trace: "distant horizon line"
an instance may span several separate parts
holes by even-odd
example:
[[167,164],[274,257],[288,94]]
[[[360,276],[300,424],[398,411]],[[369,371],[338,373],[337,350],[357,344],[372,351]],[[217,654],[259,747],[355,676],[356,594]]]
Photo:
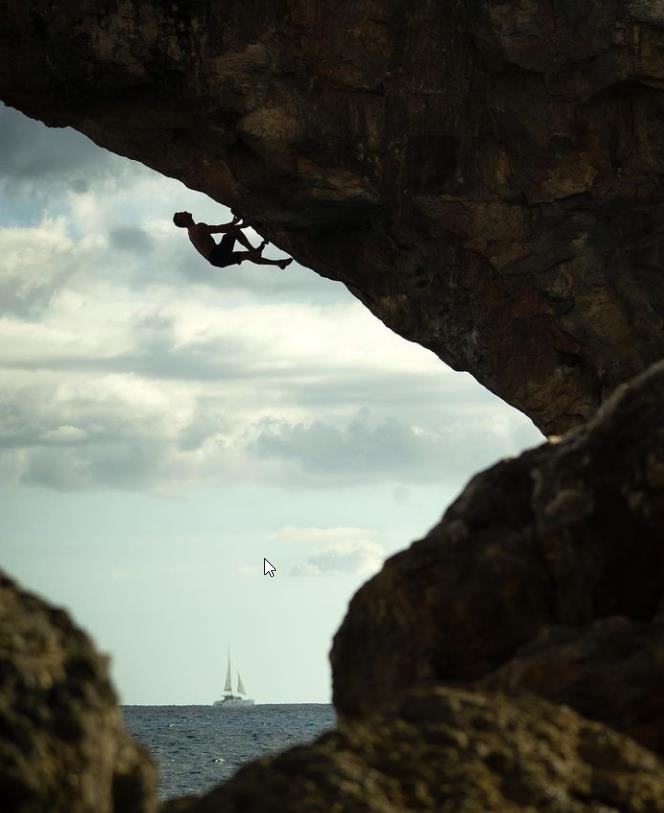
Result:
[[[124,703],[119,703],[119,707],[190,707],[194,706],[199,707],[212,707],[215,703]],[[326,702],[318,701],[299,701],[297,702],[255,702],[254,706],[271,705],[321,705],[334,706],[331,701]]]

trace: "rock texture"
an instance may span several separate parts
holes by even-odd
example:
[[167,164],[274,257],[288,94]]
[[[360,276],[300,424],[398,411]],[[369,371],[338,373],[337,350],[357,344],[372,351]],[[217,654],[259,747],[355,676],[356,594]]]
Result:
[[410,811],[453,813],[544,811],[551,813],[607,813],[611,811],[659,813],[664,810],[664,765],[650,753],[605,727],[584,720],[569,709],[556,707],[533,698],[510,701],[498,695],[479,695],[456,690],[433,689],[411,693],[391,714],[362,723],[347,724],[309,746],[292,749],[281,756],[264,759],[240,771],[233,779],[199,800],[182,801],[166,806],[163,813],[292,813],[303,811],[310,813],[403,813]]
[[580,629],[568,627],[546,627],[535,641],[519,650],[506,665],[481,682],[484,687],[513,691],[523,689],[536,693],[556,702],[569,704],[586,717],[597,720],[606,720],[653,751],[664,755],[664,618],[661,614],[651,623],[620,617],[602,619]]
[[[544,445],[477,475],[428,536],[387,561],[382,571],[357,592],[333,645],[334,701],[342,715],[362,715],[393,701],[407,688],[422,682],[473,682],[504,668],[501,686],[516,684],[559,699],[660,749],[664,721],[661,688],[664,683],[661,619],[654,619],[664,591],[664,363],[658,364],[630,385],[620,389],[591,422],[567,435],[560,443]],[[554,624],[564,629],[551,633],[544,645],[526,650],[525,664],[506,666],[516,654]],[[555,661],[559,673],[542,674]],[[614,667],[602,675],[602,664]]]
[[169,0],[99,0],[91,3],[0,0],[0,99],[52,125],[72,125],[109,149],[139,160],[264,222],[266,236],[321,274],[341,281],[393,330],[428,347],[454,368],[468,370],[489,388],[530,415],[545,433],[563,431],[587,418],[615,387],[663,356],[664,141],[664,7],[642,1],[518,0],[508,3],[485,0],[426,0],[410,5],[399,0],[338,0],[333,9],[324,0],[203,0],[191,4]]
[[97,654],[87,636],[72,624],[66,613],[21,590],[15,583],[0,574],[0,809],[6,813],[152,813],[157,810],[155,769],[146,753],[124,731],[119,708],[108,678],[106,660]]

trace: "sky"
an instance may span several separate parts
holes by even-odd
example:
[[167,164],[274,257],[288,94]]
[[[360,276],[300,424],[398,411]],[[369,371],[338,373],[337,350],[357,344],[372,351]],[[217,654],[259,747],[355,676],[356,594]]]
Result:
[[[230,219],[228,208],[136,162],[108,153],[72,129],[52,129],[0,104],[0,566],[26,588],[67,609],[112,660],[112,675],[123,704],[209,704],[221,695],[228,650],[256,702],[330,702],[329,647],[354,592],[391,555],[427,533],[475,472],[543,441],[530,420],[489,393],[468,374],[453,372],[429,351],[392,333],[342,286],[294,263],[286,270],[246,263],[226,269],[210,267],[172,223],[173,211],[189,209],[200,222],[219,223]],[[264,556],[277,568],[273,579],[263,574]],[[266,256],[287,256],[272,246]]]

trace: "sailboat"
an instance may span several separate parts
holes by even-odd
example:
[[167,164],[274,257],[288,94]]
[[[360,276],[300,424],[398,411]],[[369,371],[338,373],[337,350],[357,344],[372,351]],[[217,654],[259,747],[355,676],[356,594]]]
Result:
[[228,652],[228,657],[227,670],[223,697],[219,700],[215,701],[213,705],[219,707],[226,709],[245,708],[254,706],[254,700],[246,697],[246,691],[241,678],[239,671],[237,673],[237,694],[233,694],[232,687],[232,679],[230,652]]

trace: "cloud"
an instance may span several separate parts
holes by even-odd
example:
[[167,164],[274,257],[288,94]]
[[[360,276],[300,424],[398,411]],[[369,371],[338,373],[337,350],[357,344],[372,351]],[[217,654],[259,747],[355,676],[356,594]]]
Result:
[[458,416],[443,426],[413,424],[396,417],[374,418],[368,409],[362,409],[347,423],[334,423],[323,420],[293,423],[285,420],[264,419],[251,448],[259,457],[283,459],[294,481],[310,484],[352,483],[370,481],[394,481],[402,483],[443,482],[471,476],[480,467],[519,450],[510,426],[501,426],[483,417],[463,419]]
[[[29,321],[16,316],[0,320],[0,365],[4,386],[0,408],[0,445],[12,459],[1,467],[15,479],[64,489],[105,487],[162,490],[233,481],[270,482],[282,488],[333,487],[372,482],[416,483],[441,482],[471,475],[477,468],[518,450],[514,432],[523,432],[523,419],[469,392],[462,412],[444,402],[445,389],[435,376],[386,367],[373,378],[370,362],[361,357],[329,358],[334,346],[320,360],[304,355],[298,362],[280,340],[281,321],[297,323],[308,310],[303,305],[275,314],[272,308],[216,309],[184,296],[179,303],[149,302],[123,294],[114,301],[105,291],[92,299],[71,289],[56,295],[41,319]],[[316,308],[317,320],[338,317]],[[372,403],[372,407],[356,408],[357,403]],[[384,366],[395,362],[387,355]]]
[[400,469],[409,468],[421,462],[426,449],[415,430],[397,418],[384,419],[372,425],[367,412],[363,411],[346,425],[338,426],[326,421],[316,420],[310,423],[291,424],[287,421],[265,420],[254,446],[259,456],[278,457],[297,462],[300,467],[312,473],[324,473],[353,471],[363,475],[374,469],[386,472],[396,467]]
[[114,248],[131,252],[141,255],[148,254],[153,250],[153,239],[142,229],[137,227],[127,226],[122,226],[111,229],[109,234],[110,244]]
[[324,528],[308,527],[300,528],[289,526],[275,533],[272,537],[283,543],[303,543],[310,552],[303,563],[292,565],[290,569],[290,575],[315,577],[336,574],[368,576],[376,572],[381,566],[385,556],[385,552],[381,545],[371,538],[375,533],[367,529],[348,527],[334,527]]
[[29,383],[2,394],[0,404],[0,458],[6,458],[5,467],[20,482],[40,485],[59,490],[80,490],[103,486],[115,488],[150,488],[157,490],[171,479],[195,479],[196,452],[177,452],[180,432],[189,428],[192,406],[188,398],[175,399],[172,394],[132,376],[106,376],[101,378],[62,382]]
[[75,242],[69,235],[65,218],[45,218],[39,225],[31,227],[12,227],[0,228],[0,255],[2,259],[0,266],[0,313],[9,313],[27,317],[34,317],[48,306],[56,292],[65,286],[72,275],[91,260],[92,253],[99,247],[97,240],[88,238]]

